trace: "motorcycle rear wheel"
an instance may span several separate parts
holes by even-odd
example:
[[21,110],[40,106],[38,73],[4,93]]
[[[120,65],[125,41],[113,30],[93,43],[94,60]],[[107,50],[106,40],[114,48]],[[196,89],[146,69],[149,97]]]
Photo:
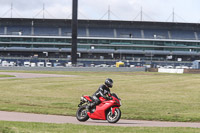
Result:
[[118,122],[121,117],[121,112],[119,108],[116,108],[114,113],[112,116],[112,111],[111,110],[108,112],[106,117],[108,122],[110,123],[114,123]]
[[88,117],[87,112],[86,105],[82,106],[80,106],[77,111],[76,114],[77,121],[78,120],[82,122],[87,121],[89,119],[89,115]]

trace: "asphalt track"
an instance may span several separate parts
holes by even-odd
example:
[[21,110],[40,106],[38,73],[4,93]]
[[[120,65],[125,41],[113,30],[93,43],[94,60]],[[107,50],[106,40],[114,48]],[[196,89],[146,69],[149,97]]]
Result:
[[[3,121],[12,121],[31,122],[36,122],[51,123],[55,123],[59,124],[64,123],[78,124],[87,125],[109,126],[115,126],[134,127],[187,127],[200,128],[200,123],[184,122],[172,122],[154,121],[132,120],[127,120],[121,119],[117,122],[119,123],[111,124],[106,121],[98,120],[93,120],[89,119],[88,121],[84,122],[79,122],[75,117],[69,116],[50,115],[36,114],[26,113],[12,112],[0,111],[0,120]],[[7,75],[13,75],[16,77],[12,77],[0,78],[0,79],[4,79],[23,78],[32,78],[51,77],[71,77],[74,75],[64,75],[48,74],[22,73],[4,72],[0,72],[0,74]]]
[[10,112],[0,111],[0,120],[7,121],[12,121],[31,122],[35,122],[50,123],[65,124],[63,123],[80,124],[85,125],[112,126],[134,127],[187,127],[200,128],[200,123],[181,122],[168,122],[154,121],[150,121],[132,120],[126,120],[122,119],[117,122],[118,123],[112,124],[108,123],[107,121],[97,120],[93,120],[89,119],[88,121],[84,122],[79,122],[75,117],[69,116],[48,115],[38,114],[24,113],[14,112]]

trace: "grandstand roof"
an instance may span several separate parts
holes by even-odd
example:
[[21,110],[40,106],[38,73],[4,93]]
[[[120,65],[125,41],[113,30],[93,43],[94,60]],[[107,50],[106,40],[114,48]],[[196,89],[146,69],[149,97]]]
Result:
[[[78,23],[79,27],[91,27],[89,26],[96,27],[100,27],[98,28],[104,27],[115,28],[113,27],[122,28],[129,28],[148,29],[166,29],[185,30],[190,30],[195,31],[195,30],[199,31],[200,29],[200,23],[188,23],[170,22],[162,22],[144,21],[126,21],[108,20],[78,20]],[[37,26],[57,26],[55,27],[63,26],[67,26],[65,25],[71,26],[71,19],[43,19],[15,18],[0,18],[0,26],[6,26],[19,25],[28,26],[32,25]]]

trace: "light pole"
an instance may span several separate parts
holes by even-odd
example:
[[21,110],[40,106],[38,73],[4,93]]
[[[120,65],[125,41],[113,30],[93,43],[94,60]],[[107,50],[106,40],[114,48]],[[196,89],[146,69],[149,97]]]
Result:
[[71,61],[73,66],[76,66],[77,62],[77,34],[78,22],[78,18],[77,20],[78,16],[78,0],[72,0],[72,7],[73,5],[72,10],[72,42],[71,57]]

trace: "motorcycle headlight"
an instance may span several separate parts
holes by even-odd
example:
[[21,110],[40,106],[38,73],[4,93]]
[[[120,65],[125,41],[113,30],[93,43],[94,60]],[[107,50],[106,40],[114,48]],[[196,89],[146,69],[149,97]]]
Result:
[[81,101],[85,100],[83,99],[85,98],[81,97]]
[[86,102],[88,101],[83,97],[81,97],[81,101]]

